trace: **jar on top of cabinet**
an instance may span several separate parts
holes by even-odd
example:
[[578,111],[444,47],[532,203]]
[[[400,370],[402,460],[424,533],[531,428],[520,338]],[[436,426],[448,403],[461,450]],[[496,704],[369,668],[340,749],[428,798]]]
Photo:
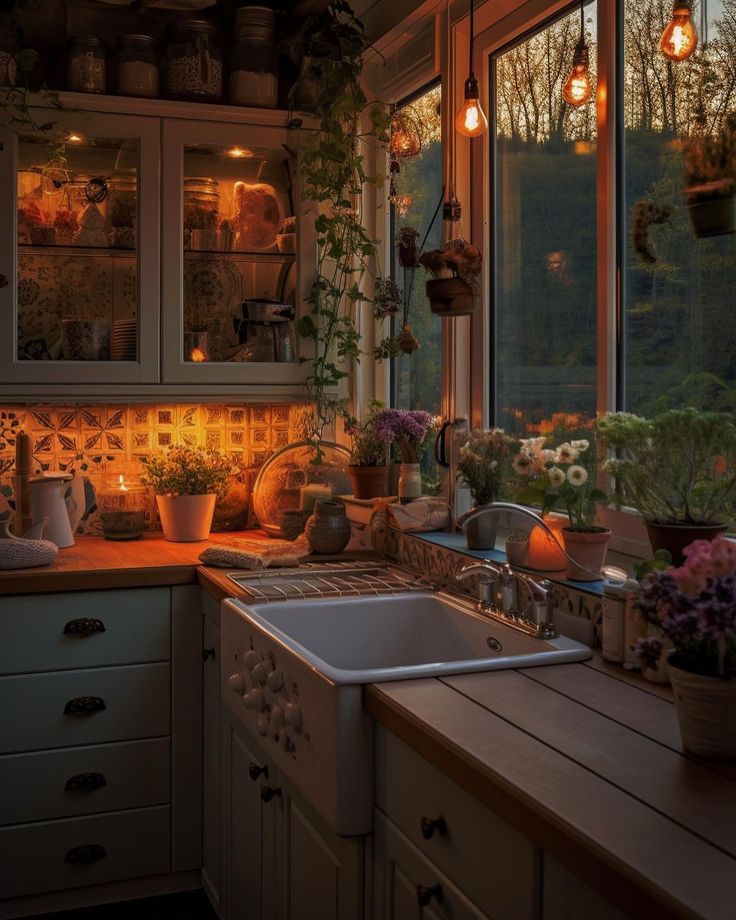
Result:
[[171,23],[167,31],[167,94],[172,99],[213,102],[222,100],[223,91],[223,54],[217,30],[214,26],[204,20],[188,19]]
[[232,104],[275,108],[278,101],[278,52],[274,41],[275,25],[275,14],[269,7],[251,6],[238,9],[235,19],[236,40],[233,48],[229,84],[229,99]]
[[70,91],[102,94],[106,92],[107,78],[107,46],[103,40],[94,36],[79,36],[71,40],[67,72],[67,84]]
[[130,34],[119,36],[117,50],[117,91],[120,95],[149,98],[156,98],[159,93],[159,68],[155,40],[149,35]]

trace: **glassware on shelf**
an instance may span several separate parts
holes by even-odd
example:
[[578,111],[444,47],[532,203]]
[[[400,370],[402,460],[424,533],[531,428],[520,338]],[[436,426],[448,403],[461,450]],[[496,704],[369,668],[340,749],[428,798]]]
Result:
[[221,101],[223,93],[223,54],[217,30],[214,26],[204,20],[186,19],[171,23],[167,31],[167,95],[173,99],[214,102]]
[[204,331],[192,331],[184,333],[184,357],[186,362],[201,363],[209,361],[208,337],[208,333]]
[[110,321],[100,318],[83,319],[70,317],[62,319],[62,359],[69,361],[107,361],[110,357]]
[[272,248],[275,244],[279,229],[282,223],[282,213],[278,195],[272,185],[262,182],[252,184],[240,181],[234,185],[235,207],[235,220],[238,232],[238,249],[248,251],[260,251]]
[[70,47],[67,74],[67,84],[70,91],[78,92],[104,94],[106,90],[107,46],[103,40],[94,36],[78,36],[72,40]]
[[149,98],[156,98],[159,94],[159,67],[155,41],[150,35],[130,34],[120,36],[118,40],[117,55],[117,91],[120,95]]
[[275,108],[278,102],[278,52],[274,41],[275,23],[275,14],[269,7],[251,6],[238,9],[235,19],[236,40],[232,50],[229,83],[229,102],[238,105]]
[[219,183],[210,177],[193,177],[184,179],[183,199],[184,215],[184,248],[196,250],[214,250],[218,248],[218,234],[220,199]]

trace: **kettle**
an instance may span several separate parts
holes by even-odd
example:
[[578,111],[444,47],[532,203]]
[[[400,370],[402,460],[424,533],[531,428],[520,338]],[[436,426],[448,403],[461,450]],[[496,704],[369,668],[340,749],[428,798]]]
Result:
[[48,519],[44,537],[61,548],[74,545],[74,532],[82,518],[86,505],[84,482],[82,477],[60,472],[48,472],[28,479],[31,487],[32,521],[34,525],[44,518]]

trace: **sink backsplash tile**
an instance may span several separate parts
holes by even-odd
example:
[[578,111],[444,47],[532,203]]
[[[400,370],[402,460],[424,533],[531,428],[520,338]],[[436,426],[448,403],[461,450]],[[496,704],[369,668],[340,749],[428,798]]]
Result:
[[[25,430],[32,437],[34,473],[49,470],[77,471],[87,478],[92,487],[88,492],[88,512],[79,527],[79,533],[100,534],[101,528],[94,502],[94,489],[122,474],[128,481],[139,482],[142,470],[141,458],[175,445],[200,446],[221,450],[231,458],[233,465],[233,483],[245,487],[248,494],[259,466],[275,450],[303,437],[306,416],[311,412],[308,403],[260,405],[208,403],[99,405],[0,405],[0,511],[13,502],[13,478],[15,471],[15,444],[18,431]],[[146,529],[158,529],[153,498],[150,494],[147,502]]]

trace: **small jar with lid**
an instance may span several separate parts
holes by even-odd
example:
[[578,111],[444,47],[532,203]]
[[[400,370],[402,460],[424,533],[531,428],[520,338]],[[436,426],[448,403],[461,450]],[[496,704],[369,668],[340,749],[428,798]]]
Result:
[[249,6],[238,10],[235,19],[235,29],[236,39],[233,47],[229,83],[229,102],[238,105],[275,108],[278,101],[278,54],[274,39],[275,27],[275,14],[269,7]]
[[203,20],[188,19],[172,22],[167,31],[167,95],[173,99],[212,102],[221,101],[223,93],[223,53],[216,27]]
[[119,36],[117,50],[117,90],[119,95],[149,98],[156,98],[159,93],[159,68],[155,41],[151,36],[132,34]]
[[67,83],[69,91],[78,92],[104,94],[106,90],[107,74],[107,46],[103,40],[94,36],[79,36],[71,40],[67,73]]
[[211,250],[217,249],[220,198],[219,183],[211,177],[193,177],[184,179],[183,194],[183,217],[184,249]]

